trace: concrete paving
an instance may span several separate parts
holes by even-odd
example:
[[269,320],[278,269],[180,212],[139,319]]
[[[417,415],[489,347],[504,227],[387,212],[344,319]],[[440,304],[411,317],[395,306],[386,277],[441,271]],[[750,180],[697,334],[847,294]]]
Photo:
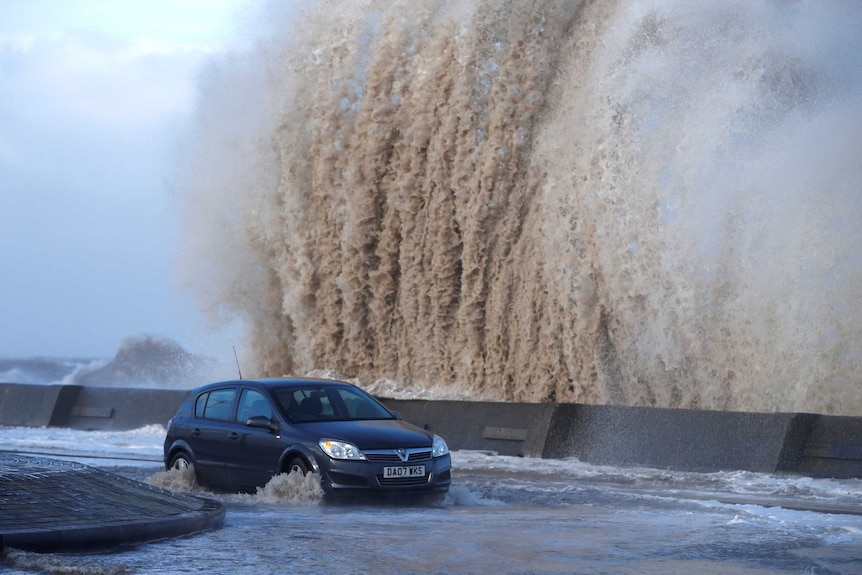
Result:
[[77,463],[46,458],[0,453],[0,551],[4,547],[39,552],[75,552],[105,550],[127,545],[179,536],[220,527],[224,521],[225,507],[216,501],[172,492]]

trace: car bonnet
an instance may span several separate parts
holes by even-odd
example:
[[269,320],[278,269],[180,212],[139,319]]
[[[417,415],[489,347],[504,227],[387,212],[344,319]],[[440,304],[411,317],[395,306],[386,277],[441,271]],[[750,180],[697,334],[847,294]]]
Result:
[[297,424],[296,427],[301,429],[306,433],[317,436],[321,439],[330,439],[344,441],[355,444],[359,449],[371,450],[375,449],[431,447],[433,440],[433,435],[410,423],[400,420],[371,420],[314,422]]

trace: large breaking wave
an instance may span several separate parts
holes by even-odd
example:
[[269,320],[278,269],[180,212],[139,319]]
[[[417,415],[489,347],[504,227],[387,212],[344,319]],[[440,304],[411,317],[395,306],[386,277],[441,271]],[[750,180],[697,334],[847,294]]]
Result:
[[273,375],[327,368],[369,382],[383,377],[409,385],[451,389],[480,398],[750,410],[862,414],[862,256],[862,174],[861,5],[844,2],[733,1],[707,4],[678,1],[326,1],[302,11],[279,3],[267,11],[268,33],[254,48],[213,63],[201,84],[201,99],[183,194],[187,225],[183,262],[208,308],[247,320],[250,360],[259,372]]

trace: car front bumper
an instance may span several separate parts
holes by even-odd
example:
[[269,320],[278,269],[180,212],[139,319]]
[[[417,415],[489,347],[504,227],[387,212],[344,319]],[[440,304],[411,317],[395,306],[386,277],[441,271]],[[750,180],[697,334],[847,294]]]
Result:
[[[416,462],[347,461],[331,459],[325,456],[319,459],[322,487],[327,494],[338,495],[348,495],[354,493],[377,493],[396,494],[427,493],[446,493],[451,483],[451,459],[448,454],[443,456]],[[415,468],[420,466],[424,467],[423,473],[418,475]],[[387,467],[391,469],[388,477],[386,471]],[[392,467],[401,474],[393,473]]]

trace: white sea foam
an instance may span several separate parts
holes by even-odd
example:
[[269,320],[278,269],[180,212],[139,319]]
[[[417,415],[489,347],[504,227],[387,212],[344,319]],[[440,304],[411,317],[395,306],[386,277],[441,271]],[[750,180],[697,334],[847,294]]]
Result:
[[506,504],[503,502],[487,497],[479,491],[470,488],[469,486],[456,484],[451,487],[443,502],[444,505],[463,506],[501,506]]
[[137,570],[129,567],[119,561],[106,565],[96,560],[84,559],[79,556],[33,553],[9,548],[4,561],[0,562],[0,568],[4,565],[9,568],[15,568],[18,572],[37,573],[48,575],[123,575],[137,572]]
[[317,503],[323,498],[323,492],[320,482],[320,476],[312,472],[304,475],[297,473],[283,473],[274,476],[264,487],[258,488],[254,494],[240,494],[231,496],[230,500],[244,503],[261,504],[282,504],[301,505]]
[[48,456],[75,456],[100,460],[115,460],[124,464],[147,465],[163,460],[163,446],[166,430],[164,426],[157,424],[151,424],[138,429],[125,431],[87,431],[56,427],[45,428],[19,427],[0,427],[0,439],[5,450]]
[[584,481],[636,489],[641,492],[684,493],[704,498],[712,494],[718,497],[736,496],[774,500],[803,501],[814,503],[832,503],[844,505],[855,505],[862,500],[862,479],[821,479],[795,475],[782,475],[742,471],[699,473],[637,467],[622,468],[589,464],[575,458],[557,459],[539,459],[504,456],[489,452],[464,450],[452,452],[453,468],[463,470],[497,471],[517,477],[542,477],[557,480],[552,489],[559,489],[567,481]]
[[173,469],[157,472],[147,478],[145,482],[153,486],[172,491],[179,492],[201,494],[205,491],[199,485],[193,468],[189,467],[181,469]]

